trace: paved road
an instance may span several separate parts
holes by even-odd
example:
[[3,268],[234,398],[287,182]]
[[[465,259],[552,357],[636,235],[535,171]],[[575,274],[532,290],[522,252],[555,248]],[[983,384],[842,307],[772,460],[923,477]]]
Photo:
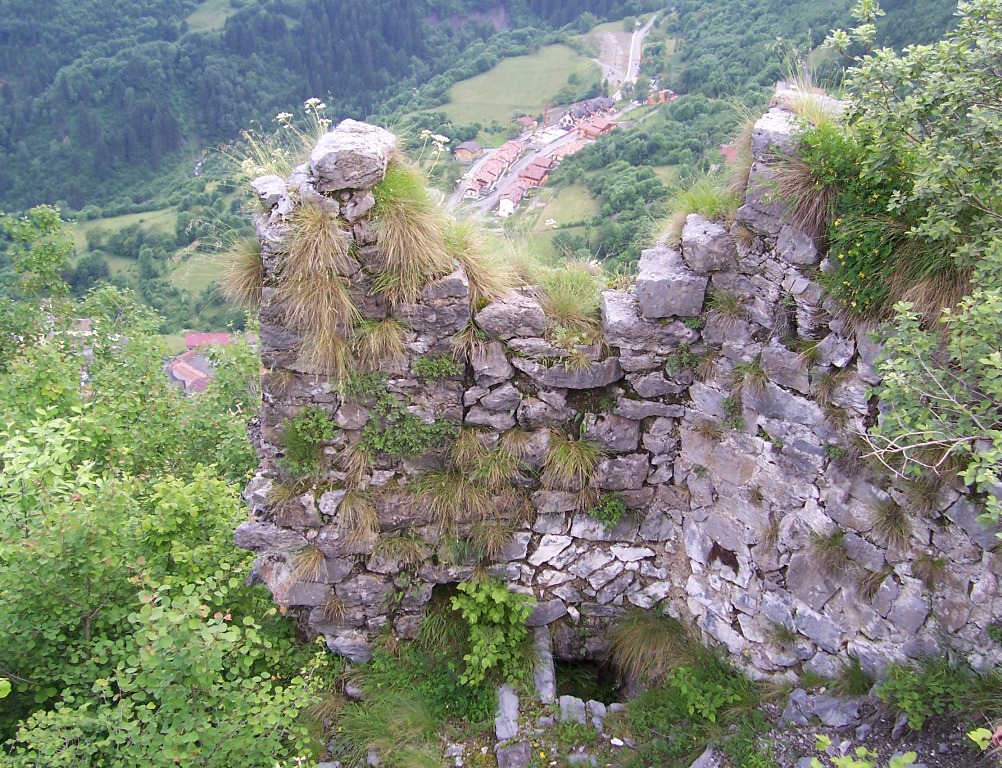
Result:
[[[537,150],[531,149],[514,163],[507,172],[498,182],[493,192],[485,197],[470,201],[463,201],[461,195],[461,187],[452,193],[445,204],[450,211],[462,205],[462,212],[465,216],[481,219],[498,204],[501,195],[515,185],[518,180],[518,173],[529,165],[537,158],[551,155],[559,148],[570,142],[574,141],[577,137],[576,131],[570,131],[566,135],[547,145]],[[489,159],[489,155],[485,152],[485,156],[472,165],[468,174],[473,176],[481,165]]]

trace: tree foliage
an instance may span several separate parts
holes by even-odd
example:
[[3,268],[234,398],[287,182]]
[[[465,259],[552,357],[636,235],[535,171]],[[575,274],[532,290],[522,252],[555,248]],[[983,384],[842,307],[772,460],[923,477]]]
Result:
[[[885,207],[890,217],[911,210],[909,236],[941,244],[945,258],[973,272],[972,292],[955,307],[944,307],[939,322],[928,328],[907,301],[899,304],[880,368],[884,380],[878,391],[883,405],[881,421],[868,435],[875,454],[896,471],[911,474],[960,466],[962,479],[977,491],[988,491],[987,510],[996,520],[1002,511],[997,495],[1002,447],[1002,338],[999,318],[1002,311],[1002,191],[998,184],[1002,166],[996,147],[1002,138],[1002,6],[995,0],[974,0],[959,4],[957,28],[942,41],[929,46],[912,46],[899,55],[882,48],[864,56],[847,78],[854,102],[850,125],[870,138],[862,174],[876,180],[902,176]],[[865,48],[872,39],[872,24],[881,11],[873,0],[860,0],[853,12],[860,25],[850,32],[835,31],[828,44],[845,52],[853,43]]]
[[[161,368],[163,352],[154,333],[160,319],[128,294],[106,286],[80,300],[47,301],[43,332],[25,336],[0,380],[5,396],[0,404],[0,678],[10,687],[0,719],[0,742],[9,765],[275,765],[311,752],[310,734],[297,717],[325,664],[310,662],[310,651],[296,644],[290,624],[278,617],[267,591],[242,584],[251,557],[232,546],[232,531],[244,516],[238,492],[255,461],[244,430],[248,411],[257,401],[257,356],[244,342],[221,349],[215,361],[218,376],[203,397],[187,398],[169,384]],[[74,319],[90,317],[92,335],[78,336]],[[46,255],[27,240],[25,253]],[[59,235],[58,222],[44,237]],[[24,269],[37,273],[29,258]]]

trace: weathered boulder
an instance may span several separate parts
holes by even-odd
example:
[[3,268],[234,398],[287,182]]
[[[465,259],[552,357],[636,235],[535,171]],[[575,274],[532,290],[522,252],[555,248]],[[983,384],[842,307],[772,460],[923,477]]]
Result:
[[488,334],[497,339],[507,340],[516,336],[527,337],[541,337],[547,328],[546,316],[538,300],[521,292],[510,291],[501,298],[489,304],[476,313],[477,324]]
[[686,219],[682,232],[681,241],[682,255],[686,264],[695,272],[702,274],[716,271],[733,270],[737,267],[737,254],[735,245],[728,231],[722,224],[708,220],[697,214],[690,214]]
[[646,318],[659,318],[696,315],[701,311],[708,280],[705,276],[697,275],[687,267],[680,253],[675,249],[659,246],[653,249],[643,250],[639,264],[636,285],[636,294],[642,316]]
[[369,189],[384,178],[388,162],[396,148],[396,137],[388,131],[373,125],[349,119],[343,121],[320,139],[310,154],[310,168],[316,180],[315,185],[317,190],[323,192],[333,192],[346,189]]
[[514,358],[511,363],[517,368],[545,387],[562,388],[578,390],[601,388],[621,379],[623,372],[617,357],[610,357],[600,362],[593,363],[581,368],[574,368],[559,364],[547,367],[535,361],[521,358]]

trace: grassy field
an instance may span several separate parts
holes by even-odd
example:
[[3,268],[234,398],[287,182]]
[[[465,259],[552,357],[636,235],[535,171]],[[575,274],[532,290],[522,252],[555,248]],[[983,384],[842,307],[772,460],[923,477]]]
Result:
[[225,267],[224,254],[219,251],[205,253],[196,251],[183,260],[179,260],[174,267],[170,275],[170,279],[173,284],[188,291],[193,300],[211,283],[213,279],[221,275]]
[[439,109],[447,114],[454,122],[463,124],[474,122],[489,123],[495,120],[506,122],[521,114],[535,115],[541,113],[550,98],[566,84],[571,74],[576,72],[586,77],[594,68],[594,64],[582,58],[568,46],[557,44],[544,47],[534,54],[506,59],[487,72],[454,85],[448,93],[450,102]]
[[85,221],[73,223],[70,227],[74,242],[74,246],[78,254],[84,253],[87,249],[86,233],[99,231],[109,235],[125,227],[139,225],[151,232],[173,232],[176,221],[176,213],[173,209],[169,208],[160,210]]
[[187,17],[188,31],[204,31],[222,28],[227,18],[236,13],[237,9],[230,5],[229,0],[205,0],[198,8]]
[[541,232],[552,230],[552,226],[548,227],[544,223],[551,218],[562,226],[588,219],[598,213],[600,207],[583,184],[576,183],[559,188],[545,188],[540,191],[531,211],[526,214],[531,220],[532,231]]
[[185,340],[185,333],[179,333],[177,334],[167,334],[160,337],[166,345],[169,353],[173,356],[179,355],[186,351]]
[[652,169],[660,180],[666,185],[671,186],[675,184],[678,180],[678,165],[662,165],[660,166],[653,166]]

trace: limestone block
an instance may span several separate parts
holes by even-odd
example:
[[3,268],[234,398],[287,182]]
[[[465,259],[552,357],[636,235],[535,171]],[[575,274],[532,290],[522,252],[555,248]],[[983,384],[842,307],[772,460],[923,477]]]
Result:
[[834,582],[819,564],[811,552],[805,551],[797,553],[791,557],[786,576],[786,581],[789,589],[796,597],[814,610],[820,611],[838,590],[838,584]]
[[799,143],[799,135],[801,131],[794,117],[789,111],[777,107],[773,107],[757,120],[752,131],[751,148],[753,159],[764,163],[772,160],[778,155],[790,155],[796,150]]
[[795,626],[797,630],[812,640],[829,653],[837,653],[845,639],[845,635],[841,628],[825,616],[802,605],[797,611],[795,618]]
[[491,342],[481,350],[477,351],[471,356],[470,363],[473,368],[476,384],[481,387],[491,387],[509,380],[514,374],[514,370],[508,361],[502,345],[498,342]]
[[265,175],[254,179],[250,184],[252,190],[266,207],[270,208],[277,204],[281,199],[287,197],[287,188],[285,180],[276,175]]
[[575,561],[568,569],[569,573],[582,578],[586,578],[599,569],[604,567],[613,561],[613,557],[602,549],[593,549]]
[[776,343],[762,349],[760,361],[762,368],[770,380],[783,387],[796,390],[804,394],[809,394],[810,388],[807,365],[803,356]]
[[393,585],[388,580],[369,574],[362,574],[350,580],[342,582],[335,587],[337,595],[348,606],[378,606],[386,594],[394,589]]
[[521,400],[521,394],[514,386],[507,382],[495,388],[491,392],[480,399],[481,405],[488,409],[498,411],[514,411]]
[[923,583],[916,579],[903,579],[901,588],[887,616],[888,620],[905,632],[911,634],[915,634],[924,623],[930,612],[929,602],[923,595]]
[[682,343],[691,343],[698,337],[698,333],[686,327],[681,321],[675,320],[664,324],[642,316],[639,302],[637,297],[622,291],[604,291],[602,295],[602,312],[604,339],[612,346],[630,349],[634,352],[648,352],[660,354],[668,354],[677,351]]
[[547,322],[542,306],[537,299],[516,291],[510,291],[504,296],[488,305],[476,313],[477,324],[493,338],[506,340],[516,336],[527,337],[541,337],[546,330]]
[[379,127],[349,119],[343,121],[320,139],[310,154],[310,167],[315,178],[317,191],[329,192],[347,189],[369,189],[384,178],[388,162],[396,148],[396,139],[393,134]]
[[304,548],[307,544],[306,540],[301,534],[280,528],[274,524],[255,521],[246,521],[238,526],[233,536],[235,547],[256,552],[294,552]]
[[586,431],[585,435],[586,439],[594,441],[615,453],[621,453],[635,451],[639,445],[640,435],[640,425],[638,421],[615,415],[606,415],[598,418]]
[[493,410],[478,405],[470,408],[467,412],[464,420],[467,425],[486,426],[496,431],[501,432],[511,428],[516,425],[516,418],[507,411]]
[[617,598],[623,595],[635,580],[637,576],[633,572],[626,570],[596,592],[596,600],[601,606],[612,602]]
[[572,540],[569,536],[550,534],[546,534],[542,538],[533,554],[529,557],[528,562],[535,567],[551,561],[571,545]]
[[653,319],[677,316],[685,317],[697,315],[702,310],[708,279],[704,276],[698,275],[689,268],[678,251],[667,247],[660,246],[642,251],[636,283],[636,295],[643,318]]
[[567,610],[565,604],[558,599],[537,603],[533,608],[532,612],[526,621],[526,625],[533,628],[547,625],[567,614]]
[[569,512],[577,508],[579,500],[578,494],[564,491],[539,490],[531,495],[532,502],[540,514],[533,529],[538,533],[561,533],[566,526],[562,513]]
[[681,245],[682,255],[686,263],[694,272],[702,274],[717,271],[732,271],[737,268],[735,244],[728,231],[722,224],[708,220],[697,214],[691,214],[686,218],[681,237]]
[[814,265],[821,259],[813,240],[809,235],[791,225],[784,225],[780,231],[776,246],[776,253],[784,263],[795,265]]
[[592,363],[586,367],[578,369],[565,367],[561,364],[546,366],[535,361],[516,357],[512,360],[512,364],[542,386],[580,390],[601,388],[621,379],[623,372],[617,357],[610,357],[600,362]]
[[650,401],[633,399],[625,397],[620,397],[613,412],[617,416],[638,421],[653,417],[662,417],[679,418],[683,416],[685,410],[683,406]]
[[620,491],[631,489],[639,489],[647,478],[650,468],[649,462],[646,454],[632,454],[605,460],[600,463],[595,472],[594,483],[596,487],[606,490]]
[[336,654],[346,657],[353,664],[365,664],[371,659],[373,646],[368,640],[366,634],[357,630],[345,631],[333,637],[326,637],[327,648]]

